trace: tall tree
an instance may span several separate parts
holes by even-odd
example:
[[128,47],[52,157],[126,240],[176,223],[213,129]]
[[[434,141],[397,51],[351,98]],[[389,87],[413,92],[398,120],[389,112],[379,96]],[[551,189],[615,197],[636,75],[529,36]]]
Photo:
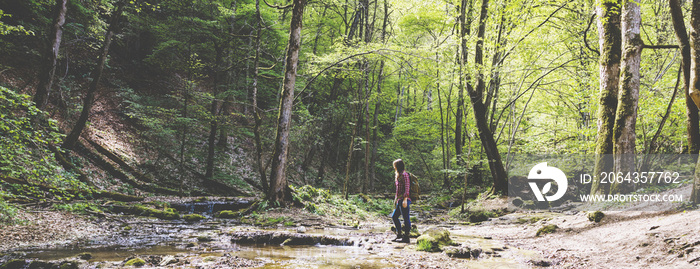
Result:
[[700,124],[699,109],[693,102],[689,95],[691,59],[690,50],[690,42],[684,20],[682,9],[679,0],[669,0],[670,14],[681,53],[683,75],[685,103],[686,109],[686,135],[688,142],[688,154],[697,154],[700,150]]
[[[597,9],[600,57],[599,65],[600,79],[599,97],[598,124],[597,135],[595,147],[595,161],[594,174],[598,175],[602,172],[607,172],[612,171],[613,163],[609,157],[613,152],[613,131],[616,109],[617,111],[617,95],[619,83],[621,48],[621,43],[620,16],[621,4],[620,0],[610,1],[606,0],[602,0]],[[590,194],[606,194],[609,190],[609,184],[597,184],[600,182],[593,180]]]
[[289,145],[289,135],[291,124],[292,107],[294,98],[294,89],[299,58],[299,52],[301,45],[301,34],[303,14],[306,0],[293,0],[292,13],[288,46],[286,51],[285,68],[282,91],[280,100],[276,134],[273,158],[271,167],[270,182],[268,197],[269,200],[284,205],[291,200],[291,195],[288,185],[285,172]]
[[[641,20],[641,11],[639,3],[633,0],[627,0],[623,5],[621,14],[622,48],[620,71],[620,82],[618,96],[618,101],[613,130],[614,156],[615,171],[625,173],[634,171],[635,167],[635,159],[636,135],[635,128],[637,120],[637,112],[639,97],[641,52],[643,44],[640,34]],[[610,193],[619,193],[629,191],[629,184],[619,183],[617,181],[611,185]]]
[[99,58],[94,70],[92,72],[92,78],[85,96],[83,100],[83,105],[81,113],[76,123],[69,134],[65,137],[62,147],[68,149],[72,149],[78,140],[87,122],[92,107],[94,103],[95,96],[103,73],[106,60],[107,59],[114,34],[119,26],[119,19],[125,4],[123,0],[121,0],[116,3],[117,5],[111,17]]
[[259,112],[258,101],[258,83],[259,69],[260,47],[260,40],[262,32],[262,18],[260,12],[260,0],[256,0],[256,18],[257,22],[256,26],[255,45],[255,52],[253,68],[253,101],[253,114],[255,123],[254,128],[255,150],[255,159],[259,174],[262,187],[264,192],[267,192],[269,188],[265,168],[262,161],[262,144],[260,132],[260,129],[262,122]]
[[488,10],[489,0],[483,0],[480,10],[479,23],[477,34],[477,40],[475,50],[475,59],[477,84],[475,88],[467,87],[474,113],[474,117],[481,142],[487,157],[493,179],[493,183],[491,193],[504,195],[508,192],[507,176],[497,145],[486,118],[487,109],[484,103],[484,91],[485,85],[482,71],[480,67],[483,62],[483,52],[484,40]]
[[38,108],[41,109],[45,108],[51,88],[53,84],[53,78],[55,73],[56,65],[62,38],[63,28],[66,18],[68,0],[56,0],[55,11],[55,18],[52,26],[50,35],[52,39],[51,40],[45,55],[46,58],[41,69],[42,70],[39,74],[39,83],[35,94],[33,100]]
[[[689,94],[696,106],[700,107],[700,0],[693,0],[692,5],[690,27],[691,64],[690,87],[688,90]],[[698,160],[695,170],[695,176],[692,193],[691,194],[691,200],[696,204],[700,203],[700,157]]]

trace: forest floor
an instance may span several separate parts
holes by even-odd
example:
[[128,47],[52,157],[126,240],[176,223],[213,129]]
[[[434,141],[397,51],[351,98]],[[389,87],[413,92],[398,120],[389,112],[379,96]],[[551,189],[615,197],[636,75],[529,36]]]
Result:
[[[446,210],[423,210],[416,207],[417,224],[420,233],[436,227],[448,230],[453,241],[458,245],[481,250],[479,258],[465,259],[448,257],[444,252],[418,252],[415,237],[410,244],[392,242],[391,221],[387,216],[370,216],[352,226],[330,215],[321,216],[302,209],[272,209],[256,214],[253,218],[273,224],[262,227],[235,220],[211,218],[196,222],[177,220],[171,221],[124,215],[95,216],[44,209],[24,209],[18,214],[18,224],[2,227],[0,234],[0,264],[16,259],[52,261],[57,264],[71,260],[79,268],[121,268],[133,257],[143,258],[147,268],[239,268],[252,267],[275,268],[371,268],[534,268],[541,267],[564,268],[688,268],[700,264],[700,236],[697,226],[700,221],[700,211],[630,212],[605,212],[605,217],[598,223],[589,221],[586,212],[513,212],[478,223],[450,220]],[[230,240],[236,232],[272,231],[292,234],[327,235],[353,239],[353,246],[292,246],[235,244]],[[536,236],[538,229],[553,224],[559,228],[552,233]],[[500,204],[497,198],[493,203]]]

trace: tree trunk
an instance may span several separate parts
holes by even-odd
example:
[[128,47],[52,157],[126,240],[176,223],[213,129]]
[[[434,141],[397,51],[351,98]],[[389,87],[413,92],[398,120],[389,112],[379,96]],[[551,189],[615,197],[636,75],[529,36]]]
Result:
[[[641,52],[643,43],[640,36],[641,14],[639,3],[630,0],[625,2],[622,8],[621,19],[622,41],[622,50],[620,70],[620,85],[618,94],[619,98],[616,112],[615,123],[613,129],[613,135],[615,162],[615,171],[624,173],[631,172],[635,170],[634,156],[636,143],[636,134],[635,130],[639,97]],[[620,183],[622,184],[612,183],[610,193],[621,193],[631,191],[629,184]]]
[[396,124],[401,116],[402,110],[402,102],[404,89],[401,84],[401,74],[402,70],[399,70],[399,83],[397,83],[397,101],[396,105],[395,124]]
[[287,156],[289,145],[289,135],[291,124],[292,107],[294,98],[294,88],[296,77],[297,67],[301,42],[301,33],[303,13],[306,2],[306,0],[293,0],[293,7],[290,28],[289,42],[287,47],[285,65],[285,73],[282,92],[280,100],[278,120],[277,121],[277,132],[275,140],[275,149],[271,167],[270,186],[268,194],[268,199],[273,202],[277,202],[283,206],[292,198],[289,192],[285,172],[287,161]]
[[219,107],[218,92],[219,84],[221,81],[221,71],[223,64],[223,48],[216,42],[214,42],[214,47],[216,51],[216,57],[213,84],[214,88],[213,91],[213,97],[210,109],[210,114],[211,118],[209,134],[207,142],[207,156],[205,168],[205,178],[210,179],[213,177],[213,173],[215,162],[216,137],[219,125]]
[[90,82],[88,90],[83,100],[83,105],[81,113],[77,122],[71,131],[64,140],[62,147],[68,149],[72,149],[79,138],[88,120],[91,109],[93,105],[96,92],[103,73],[105,63],[107,58],[114,33],[118,26],[118,21],[124,6],[124,1],[119,1],[115,10],[110,19],[110,24],[105,35],[105,38],[99,58],[95,68],[92,73],[92,81]]
[[[700,107],[700,0],[693,0],[692,5],[691,18],[690,27],[691,25],[690,34],[691,58],[690,87],[688,90],[690,95],[696,106]],[[698,160],[695,171],[695,177],[691,196],[691,200],[696,204],[700,203],[700,157]]]
[[46,58],[41,69],[42,71],[39,75],[39,83],[33,99],[38,109],[44,109],[47,102],[49,93],[53,83],[53,79],[62,38],[63,26],[65,22],[67,10],[67,4],[68,0],[56,0],[55,11],[55,19],[51,29],[51,35],[52,39],[46,54]]
[[687,123],[687,125],[688,154],[697,154],[700,150],[700,118],[698,112],[698,108],[693,102],[689,95],[691,59],[690,52],[690,43],[684,21],[681,5],[679,0],[669,0],[670,12],[678,43],[681,51],[682,61],[684,89]]
[[[507,174],[503,165],[493,134],[490,130],[486,117],[487,109],[484,104],[483,95],[485,84],[483,80],[483,75],[479,70],[476,74],[477,81],[477,85],[475,89],[467,88],[473,108],[474,116],[482,145],[489,161],[489,165],[493,179],[493,183],[491,193],[503,195],[507,194],[508,188],[507,179]],[[480,66],[483,62],[483,47],[485,32],[486,21],[488,13],[488,6],[489,0],[483,0],[481,7],[475,52],[475,65]]]
[[[467,62],[467,41],[465,37],[470,34],[471,26],[472,1],[462,0],[460,7],[460,14],[459,18],[460,28],[459,32],[460,38],[460,52],[457,58],[458,59],[460,79],[459,82],[459,87],[457,105],[457,110],[455,116],[455,155],[458,165],[462,163],[462,157],[463,143],[462,132],[464,101],[464,96],[465,80],[468,84],[471,76],[465,74],[464,69]],[[467,4],[470,7],[467,9]]]
[[691,19],[690,25],[691,25],[690,35],[691,57],[691,77],[690,75],[691,86],[688,90],[691,97],[696,106],[700,108],[700,1],[696,0],[693,0],[692,4]]
[[[619,66],[621,51],[620,12],[621,6],[619,1],[605,1],[604,4],[599,4],[597,9],[598,17],[598,21],[597,25],[599,34],[600,60],[599,66],[600,80],[598,119],[598,125],[595,152],[596,155],[595,160],[594,175],[598,175],[602,172],[611,172],[613,167],[612,161],[608,158],[613,152],[613,142],[612,133],[617,105],[617,94],[619,82],[620,67]],[[598,184],[598,181],[593,180],[590,194],[607,194],[609,190],[609,184]]]
[[260,13],[260,0],[256,0],[256,14],[257,26],[255,40],[255,53],[253,71],[253,114],[255,123],[254,124],[255,156],[255,160],[258,171],[263,192],[268,193],[269,191],[269,187],[266,174],[265,167],[262,160],[262,144],[260,130],[262,123],[257,102],[259,66],[260,48],[260,40],[262,25],[262,19]]
[[210,131],[207,142],[207,156],[205,168],[205,178],[210,179],[213,177],[214,163],[215,159],[216,137],[218,126],[218,122],[217,118],[218,114],[218,101],[214,98],[211,105],[210,111],[212,119],[210,125]]
[[[365,60],[363,65],[365,70],[364,80],[365,96],[364,114],[365,122],[365,133],[367,141],[365,141],[364,167],[365,173],[364,181],[362,187],[362,193],[367,193],[369,189],[370,181],[370,168],[369,164],[371,156],[370,146],[371,142],[370,128],[369,113],[369,107],[371,92],[369,85],[369,62]],[[370,36],[367,33],[366,36]]]
[[348,199],[349,195],[349,184],[350,172],[351,168],[355,137],[357,128],[357,124],[358,123],[354,124],[352,128],[352,132],[350,144],[348,151],[348,155],[346,163],[346,167],[344,185],[343,190],[345,199]]

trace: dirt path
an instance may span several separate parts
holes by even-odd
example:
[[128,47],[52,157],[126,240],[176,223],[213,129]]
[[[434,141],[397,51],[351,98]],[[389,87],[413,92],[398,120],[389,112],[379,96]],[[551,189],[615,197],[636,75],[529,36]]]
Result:
[[[525,250],[536,251],[556,268],[683,268],[697,266],[700,259],[700,251],[696,251],[697,245],[700,245],[700,236],[698,225],[700,221],[700,211],[671,213],[641,212],[606,212],[606,217],[599,223],[590,222],[584,212],[571,215],[547,213],[516,213],[476,226],[467,226],[460,232],[502,240],[506,245]],[[535,236],[539,228],[553,223],[559,227],[555,233],[541,236]],[[518,224],[518,220],[522,220],[544,218],[534,223]]]

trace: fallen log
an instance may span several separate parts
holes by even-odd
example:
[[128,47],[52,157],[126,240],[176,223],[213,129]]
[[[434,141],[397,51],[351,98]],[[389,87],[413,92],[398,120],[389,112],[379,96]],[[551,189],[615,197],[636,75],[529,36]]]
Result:
[[106,171],[111,175],[138,189],[146,192],[159,193],[173,195],[177,195],[181,194],[178,191],[154,185],[148,184],[141,184],[134,178],[126,173],[103,158],[99,155],[89,149],[82,143],[76,143],[76,152],[84,156],[94,164]]
[[143,174],[136,170],[135,168],[128,164],[124,160],[108,149],[96,142],[89,139],[85,139],[88,143],[100,153],[109,159],[114,162],[127,172],[132,174],[136,179],[146,182],[154,182],[153,178],[145,174]]

